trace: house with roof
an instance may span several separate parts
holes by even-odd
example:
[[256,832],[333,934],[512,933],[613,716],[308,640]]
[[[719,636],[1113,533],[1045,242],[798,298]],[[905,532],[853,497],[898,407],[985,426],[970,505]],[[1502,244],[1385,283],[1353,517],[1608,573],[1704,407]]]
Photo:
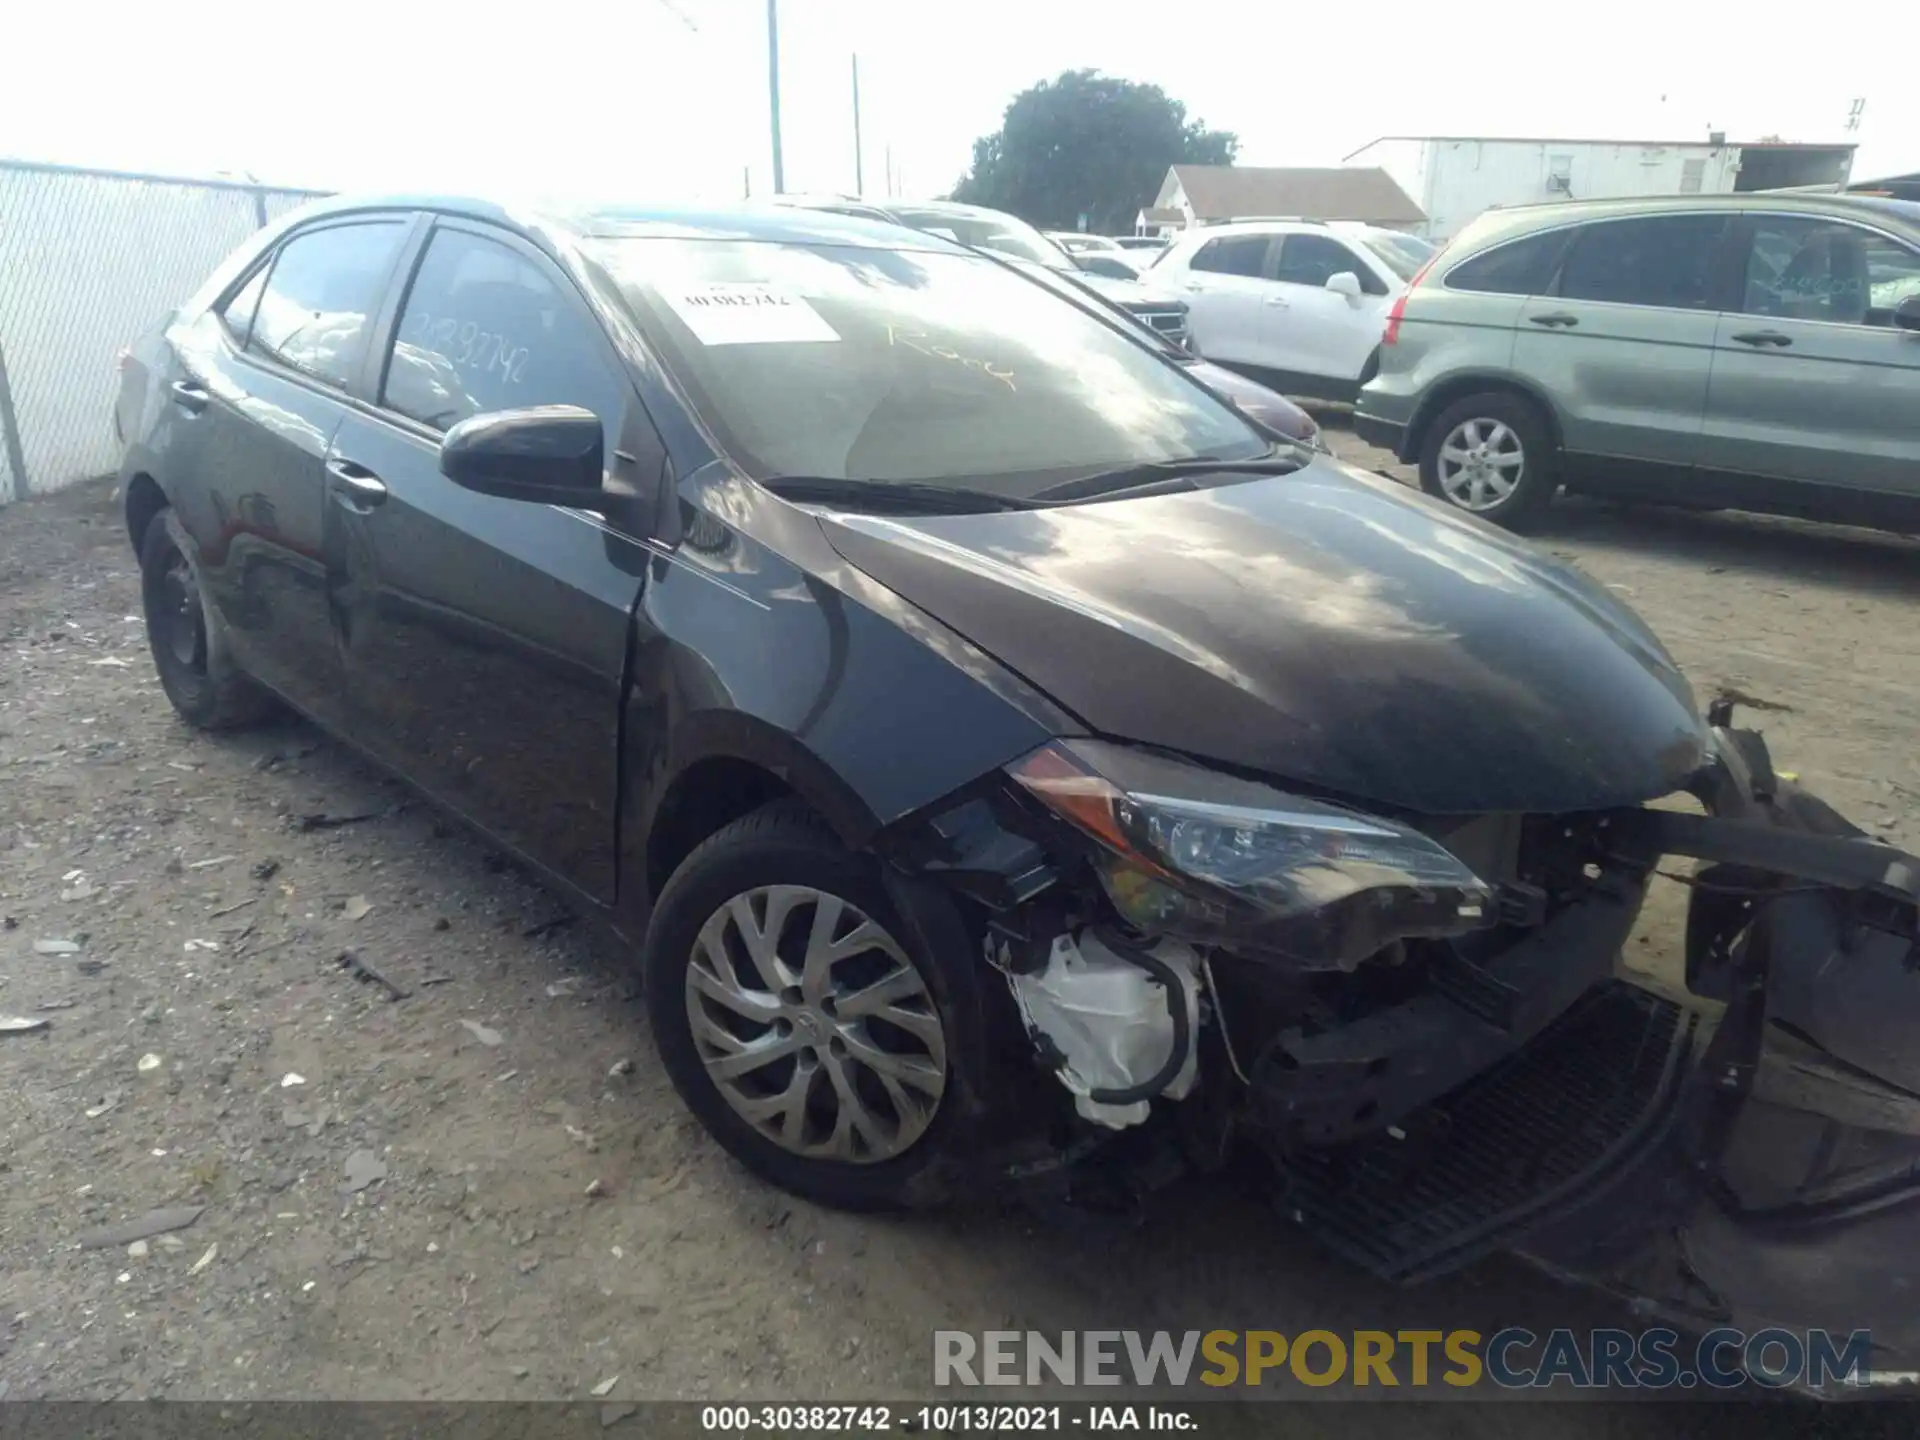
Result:
[[1386,171],[1377,167],[1261,167],[1177,165],[1170,167],[1152,207],[1140,212],[1135,229],[1144,234],[1163,233],[1194,226],[1251,218],[1304,218],[1354,221],[1407,230],[1423,224],[1426,215]]
[[1730,142],[1716,131],[1700,141],[1649,141],[1528,137],[1384,136],[1344,157],[1351,164],[1377,167],[1391,175],[1424,212],[1423,236],[1442,243],[1489,208],[1567,200],[1704,193],[1714,194],[1797,188],[1844,188],[1850,175],[1855,145],[1779,141]]

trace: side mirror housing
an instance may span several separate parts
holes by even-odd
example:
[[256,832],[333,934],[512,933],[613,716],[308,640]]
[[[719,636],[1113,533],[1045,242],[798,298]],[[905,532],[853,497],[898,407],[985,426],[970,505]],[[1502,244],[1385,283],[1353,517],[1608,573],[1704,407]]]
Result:
[[1920,294],[1913,294],[1905,297],[1895,307],[1893,313],[1893,324],[1898,328],[1910,331],[1920,331]]
[[1363,292],[1359,277],[1352,271],[1342,271],[1329,276],[1325,283],[1325,288],[1350,300],[1359,299]]
[[591,412],[575,406],[550,406],[481,413],[458,423],[447,432],[440,447],[440,469],[448,479],[465,489],[502,498],[596,510],[604,507],[604,437],[600,419]]

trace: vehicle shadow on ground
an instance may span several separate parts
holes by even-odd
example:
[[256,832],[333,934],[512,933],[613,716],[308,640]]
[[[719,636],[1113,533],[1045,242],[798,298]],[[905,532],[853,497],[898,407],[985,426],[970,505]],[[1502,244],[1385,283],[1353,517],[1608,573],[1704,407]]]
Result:
[[1676,560],[1706,568],[1762,570],[1782,580],[1883,597],[1912,598],[1920,595],[1920,539],[1849,527],[1792,520],[1735,511],[1700,512],[1561,496],[1535,538],[1542,542],[1566,542]]

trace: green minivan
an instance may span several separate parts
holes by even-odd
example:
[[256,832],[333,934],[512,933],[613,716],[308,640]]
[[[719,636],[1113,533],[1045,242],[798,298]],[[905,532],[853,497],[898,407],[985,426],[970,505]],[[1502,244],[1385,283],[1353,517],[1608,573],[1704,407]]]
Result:
[[1517,530],[1537,522],[1559,489],[1703,509],[1736,508],[1904,531],[1920,531],[1920,203],[1852,195],[1732,194],[1546,204],[1485,212],[1434,257],[1388,314],[1377,373],[1362,389],[1354,429],[1419,468],[1423,488],[1451,504]]

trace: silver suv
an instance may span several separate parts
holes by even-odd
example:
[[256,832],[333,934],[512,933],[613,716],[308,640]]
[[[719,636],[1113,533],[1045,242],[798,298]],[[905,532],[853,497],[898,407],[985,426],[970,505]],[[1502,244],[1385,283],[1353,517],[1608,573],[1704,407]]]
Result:
[[1377,373],[1361,392],[1354,423],[1359,435],[1417,463],[1425,490],[1515,530],[1537,522],[1558,489],[1693,507],[1748,509],[1899,530],[1920,530],[1920,203],[1867,197],[1751,194],[1564,203],[1487,212],[1433,258],[1388,314]]

